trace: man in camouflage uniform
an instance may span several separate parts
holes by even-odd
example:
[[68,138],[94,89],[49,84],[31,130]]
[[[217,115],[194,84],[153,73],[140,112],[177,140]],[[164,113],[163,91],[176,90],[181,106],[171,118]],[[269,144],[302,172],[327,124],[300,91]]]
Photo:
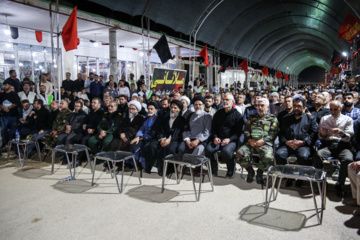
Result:
[[251,165],[251,154],[258,153],[260,158],[257,173],[256,180],[258,184],[263,184],[263,172],[268,170],[269,166],[273,164],[274,159],[273,152],[273,145],[278,133],[278,121],[276,116],[272,114],[268,113],[269,106],[269,102],[266,98],[261,98],[257,100],[257,109],[258,113],[250,115],[249,119],[247,120],[244,133],[245,137],[245,144],[236,152],[237,159],[242,167],[245,167],[248,172],[247,180],[248,184],[252,182],[255,173]]
[[111,101],[109,104],[108,108],[108,112],[105,112],[103,117],[100,122],[97,128],[97,130],[98,134],[96,134],[89,139],[88,144],[89,142],[89,147],[93,154],[97,153],[101,150],[99,145],[103,146],[103,150],[105,151],[109,151],[110,149],[110,143],[112,142],[113,138],[113,134],[119,130],[120,125],[122,122],[124,115],[118,111],[118,105],[115,101]]
[[59,135],[65,132],[65,126],[66,120],[70,117],[71,113],[72,113],[70,109],[68,108],[69,104],[67,100],[62,100],[60,103],[60,112],[58,113],[56,118],[52,126],[52,130],[49,134],[45,135],[42,139],[43,143],[51,147],[53,147],[56,145],[56,141]]

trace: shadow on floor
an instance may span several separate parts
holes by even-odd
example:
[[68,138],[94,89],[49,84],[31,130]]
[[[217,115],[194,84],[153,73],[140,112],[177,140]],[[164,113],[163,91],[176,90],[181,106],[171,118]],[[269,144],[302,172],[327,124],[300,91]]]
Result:
[[91,186],[91,184],[87,181],[80,179],[81,180],[69,181],[60,181],[53,185],[52,187],[55,189],[65,193],[83,193],[93,188],[99,186],[96,184],[93,185],[95,186]]
[[305,215],[300,213],[270,208],[265,213],[265,208],[262,206],[256,205],[252,205],[247,207],[240,212],[240,219],[247,222],[251,224],[282,231],[300,231],[305,225],[307,219]]
[[43,169],[33,168],[22,168],[13,173],[13,175],[23,178],[30,179],[36,179],[47,175],[51,175],[51,172]]
[[161,191],[161,187],[143,185],[129,190],[126,194],[132,197],[137,199],[146,201],[151,202],[161,203],[166,202],[175,197],[179,195],[179,192],[171,190],[165,189],[163,193]]

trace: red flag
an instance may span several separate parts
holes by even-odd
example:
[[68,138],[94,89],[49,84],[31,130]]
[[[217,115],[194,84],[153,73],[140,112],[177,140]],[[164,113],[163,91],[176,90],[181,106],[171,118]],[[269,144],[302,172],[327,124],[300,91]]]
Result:
[[284,77],[286,82],[290,81],[289,80],[288,75],[287,73]]
[[43,42],[42,41],[42,32],[40,31],[35,31],[36,38],[39,43]]
[[77,49],[78,42],[77,23],[77,7],[76,5],[73,11],[68,20],[64,26],[61,33],[64,46],[65,50],[68,51],[75,49]]
[[349,13],[344,20],[342,24],[338,33],[338,37],[339,39],[343,39],[351,43],[353,42],[353,41],[357,36],[360,32],[360,20],[356,17],[353,14]]
[[193,58],[190,58],[190,61],[193,61]]
[[334,65],[331,69],[330,78],[335,74],[334,71],[335,73],[334,69]]
[[205,45],[203,49],[200,51],[199,56],[203,57],[204,59],[204,64],[207,66],[209,66],[209,60],[207,50],[207,45]]
[[179,59],[183,58],[181,57],[183,56],[178,56]]
[[277,74],[275,74],[277,78],[282,78],[283,76],[281,72],[279,71],[277,72],[275,73]]
[[262,69],[262,73],[266,76],[268,76],[268,69],[265,65]]
[[248,71],[248,66],[247,59],[245,59],[239,66],[243,69],[246,74],[249,70]]

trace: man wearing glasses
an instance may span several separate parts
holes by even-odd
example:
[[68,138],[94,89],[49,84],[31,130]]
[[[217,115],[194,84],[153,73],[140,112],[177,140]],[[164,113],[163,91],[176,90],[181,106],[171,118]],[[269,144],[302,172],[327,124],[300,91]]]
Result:
[[236,148],[239,137],[240,137],[243,126],[243,119],[240,113],[233,107],[234,99],[233,95],[229,93],[225,93],[223,99],[223,108],[217,111],[214,116],[212,122],[210,140],[206,147],[205,154],[211,161],[211,166],[213,175],[217,177],[218,165],[213,154],[220,150],[222,159],[226,160],[227,169],[226,178],[233,178],[235,173],[235,164],[233,154]]

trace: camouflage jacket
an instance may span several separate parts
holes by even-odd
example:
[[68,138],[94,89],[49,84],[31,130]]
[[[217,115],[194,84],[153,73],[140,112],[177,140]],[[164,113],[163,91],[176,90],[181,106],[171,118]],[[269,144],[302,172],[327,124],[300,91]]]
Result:
[[246,142],[250,139],[258,140],[263,139],[267,145],[268,145],[272,146],[277,136],[278,132],[278,121],[276,116],[272,114],[268,113],[263,117],[260,117],[259,114],[252,114],[247,121],[245,127],[244,136],[245,134],[245,140]]
[[66,111],[61,111],[58,113],[56,118],[52,126],[52,130],[59,132],[61,132],[65,131],[65,124],[67,120],[70,116],[72,113],[73,112],[69,109],[64,110]]
[[113,134],[113,133],[118,131],[123,120],[124,116],[121,112],[117,111],[112,113],[106,112],[104,113],[103,117],[100,122],[97,128],[97,129],[99,133],[104,130],[105,132],[106,130],[107,134]]

